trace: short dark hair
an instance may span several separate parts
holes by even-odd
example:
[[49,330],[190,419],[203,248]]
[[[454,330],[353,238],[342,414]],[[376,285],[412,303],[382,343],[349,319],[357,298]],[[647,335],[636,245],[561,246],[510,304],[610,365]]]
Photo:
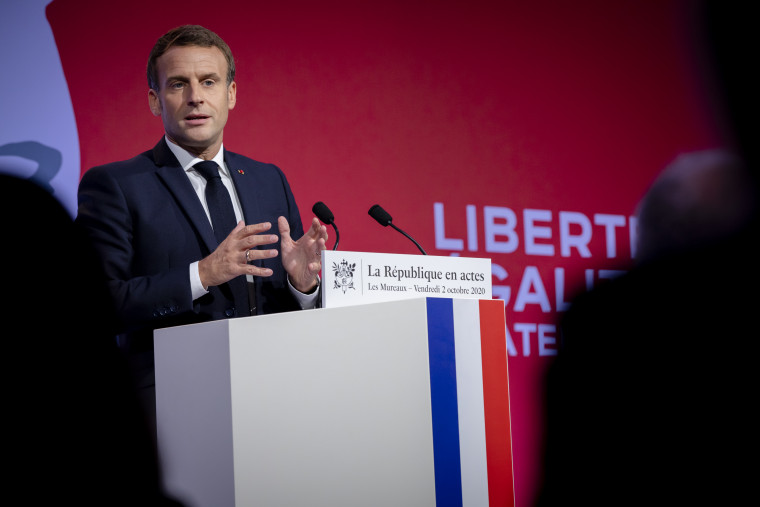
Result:
[[234,80],[235,70],[234,58],[228,45],[215,33],[199,25],[183,25],[169,31],[160,38],[153,47],[150,54],[147,67],[147,78],[149,87],[157,92],[160,88],[158,80],[156,64],[157,59],[172,47],[181,46],[217,47],[225,57],[228,65],[227,76],[227,83],[228,87]]

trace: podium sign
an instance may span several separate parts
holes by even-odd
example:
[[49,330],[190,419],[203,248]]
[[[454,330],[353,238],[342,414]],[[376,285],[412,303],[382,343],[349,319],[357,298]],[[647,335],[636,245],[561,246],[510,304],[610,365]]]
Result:
[[426,297],[468,299],[492,299],[491,259],[456,257],[336,251],[326,250],[322,252],[322,307],[327,308]]

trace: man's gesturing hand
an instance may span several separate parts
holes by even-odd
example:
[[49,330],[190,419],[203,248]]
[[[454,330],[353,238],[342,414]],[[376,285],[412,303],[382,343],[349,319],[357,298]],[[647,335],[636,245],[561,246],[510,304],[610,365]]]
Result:
[[241,220],[215,251],[198,263],[200,279],[204,287],[220,285],[240,275],[267,276],[272,276],[272,269],[258,267],[248,264],[248,261],[270,258],[277,255],[277,249],[254,249],[258,246],[276,243],[279,238],[274,234],[260,234],[271,229],[271,223],[267,222],[245,226]]
[[288,274],[290,282],[294,288],[303,293],[309,293],[315,288],[318,282],[318,275],[321,269],[321,252],[325,247],[328,237],[326,227],[320,224],[318,218],[313,218],[311,226],[299,240],[293,241],[290,235],[290,227],[285,217],[278,217],[278,224],[281,240],[282,262],[284,268]]

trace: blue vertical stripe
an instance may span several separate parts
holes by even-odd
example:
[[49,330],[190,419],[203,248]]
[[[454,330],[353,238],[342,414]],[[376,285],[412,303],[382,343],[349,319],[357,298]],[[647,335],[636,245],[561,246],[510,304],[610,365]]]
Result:
[[437,298],[428,298],[427,303],[429,355],[435,480],[436,507],[461,507],[463,503],[462,499],[461,468],[459,450],[459,436],[454,332],[453,303],[451,299]]

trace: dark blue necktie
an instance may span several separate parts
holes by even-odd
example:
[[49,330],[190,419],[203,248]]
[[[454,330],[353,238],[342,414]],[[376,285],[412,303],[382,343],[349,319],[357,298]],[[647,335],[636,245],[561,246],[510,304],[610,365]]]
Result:
[[207,204],[214,232],[218,243],[221,243],[230,233],[237,223],[230,195],[221,178],[218,165],[212,161],[202,161],[193,166],[207,181],[205,192]]
[[[205,192],[207,204],[213,229],[218,243],[222,242],[234,228],[237,222],[232,204],[231,197],[220,176],[218,163],[211,161],[202,161],[193,166],[207,181]],[[227,285],[231,291],[236,310],[236,316],[250,315],[250,308],[248,294],[248,288],[245,276],[241,275],[229,281]]]

